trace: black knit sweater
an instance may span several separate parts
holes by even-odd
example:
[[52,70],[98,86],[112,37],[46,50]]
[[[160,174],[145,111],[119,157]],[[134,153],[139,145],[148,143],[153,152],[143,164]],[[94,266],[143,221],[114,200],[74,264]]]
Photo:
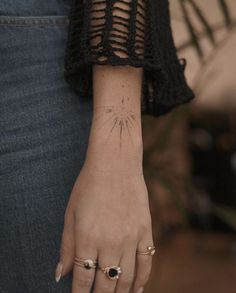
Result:
[[[184,71],[186,63],[185,59],[178,59],[170,25],[169,5],[168,0],[73,0],[71,8],[68,41],[65,60],[65,77],[67,81],[78,94],[83,97],[92,98],[93,91],[92,76],[92,64],[129,65],[137,67],[143,67],[144,71],[143,77],[141,99],[141,113],[155,116],[159,116],[168,112],[177,106],[187,102],[194,98],[194,94],[186,82]],[[91,42],[96,39],[96,44]],[[120,11],[118,16],[116,11]]]

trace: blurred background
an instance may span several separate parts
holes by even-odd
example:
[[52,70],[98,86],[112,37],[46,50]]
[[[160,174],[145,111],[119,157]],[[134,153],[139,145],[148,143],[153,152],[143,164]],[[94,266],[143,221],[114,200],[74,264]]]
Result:
[[154,240],[157,247],[157,252],[153,258],[153,268],[149,284],[145,287],[145,293],[236,293],[236,0],[169,0],[170,6],[175,43],[178,49],[179,58],[187,58],[187,65],[185,71],[188,82],[195,92],[196,96],[195,100],[189,104],[182,106],[160,119],[145,115],[143,119],[144,151],[144,171],[150,197],[150,204],[152,215]]

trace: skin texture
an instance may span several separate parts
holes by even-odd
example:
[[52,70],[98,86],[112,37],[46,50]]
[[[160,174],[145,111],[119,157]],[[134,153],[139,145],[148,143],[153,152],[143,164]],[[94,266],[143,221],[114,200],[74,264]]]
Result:
[[[144,287],[149,278],[152,262],[152,256],[136,254],[137,250],[145,251],[148,245],[153,245],[152,228],[147,189],[143,175],[142,162],[143,150],[141,120],[141,89],[143,69],[126,66],[93,65],[93,117],[85,163],[73,187],[64,218],[64,228],[61,245],[60,256],[60,263],[56,270],[57,280],[73,269],[73,276],[72,293],[89,293],[93,282],[95,281],[94,293],[141,293],[140,289]],[[98,260],[100,267],[113,266],[120,266],[122,271],[119,280],[109,280],[101,270],[88,270],[72,264],[75,256],[85,259]],[[120,3],[122,10],[116,10],[115,15],[127,17],[123,9],[127,9],[127,5]],[[101,40],[97,37],[90,41],[95,45]],[[117,52],[122,57],[126,57],[123,52]],[[96,12],[94,16],[100,17],[100,12]],[[125,26],[117,25],[120,30]]]
[[[152,260],[152,256],[137,255],[136,250],[144,251],[147,245],[153,245],[151,218],[147,190],[143,175],[142,164],[143,147],[142,142],[140,104],[140,97],[142,72],[141,68],[103,66],[95,65],[94,70],[94,112],[88,147],[84,165],[73,187],[66,211],[61,247],[62,276],[66,275],[73,268],[73,276],[72,293],[89,293],[95,278],[95,284],[94,293],[114,292],[121,293],[138,292],[138,289],[144,287],[150,275]],[[78,266],[72,266],[75,255],[84,259],[89,258],[98,261],[102,267],[111,265],[120,266],[122,270],[119,280],[109,280],[101,270],[87,270]]]

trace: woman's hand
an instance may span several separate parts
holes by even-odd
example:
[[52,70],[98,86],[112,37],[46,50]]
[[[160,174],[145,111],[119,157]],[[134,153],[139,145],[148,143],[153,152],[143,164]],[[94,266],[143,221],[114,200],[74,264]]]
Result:
[[62,267],[61,276],[65,275],[72,269],[75,256],[85,259],[98,260],[100,267],[113,266],[120,266],[122,271],[120,277],[117,281],[111,280],[100,270],[90,269],[90,270],[74,265],[73,272],[73,278],[72,293],[89,293],[94,281],[94,293],[121,293],[136,292],[140,293],[148,279],[151,270],[152,256],[136,254],[137,250],[145,251],[146,247],[153,244],[151,221],[147,190],[142,172],[138,172],[139,168],[128,167],[134,163],[127,160],[125,166],[116,158],[116,160],[110,161],[109,165],[103,164],[92,159],[86,161],[74,185],[66,211],[61,247],[61,261]]
[[[132,289],[133,293],[141,293],[143,287],[148,280],[151,268],[152,258],[148,255],[135,254],[137,250],[145,251],[146,247],[153,244],[151,220],[147,190],[143,176],[142,163],[143,147],[141,121],[141,100],[142,68],[126,66],[93,65],[93,117],[85,163],[73,187],[65,215],[64,229],[62,237],[61,250],[61,264],[57,270],[58,275],[66,275],[73,267],[73,276],[72,293],[89,293],[94,281],[94,288],[93,293],[129,293]],[[84,259],[98,260],[99,267],[120,266],[122,271],[119,280],[111,280],[99,269],[87,269],[73,264],[75,256]]]

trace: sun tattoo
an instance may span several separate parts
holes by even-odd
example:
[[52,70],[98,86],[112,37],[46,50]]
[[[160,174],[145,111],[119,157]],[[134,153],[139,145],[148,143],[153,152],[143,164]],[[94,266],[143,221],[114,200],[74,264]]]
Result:
[[116,106],[108,106],[98,107],[102,110],[99,115],[96,119],[100,120],[101,117],[105,117],[102,122],[102,124],[98,123],[98,128],[104,127],[108,127],[108,135],[105,143],[108,143],[111,135],[119,135],[119,144],[120,150],[122,147],[122,142],[126,137],[127,134],[130,139],[131,143],[133,144],[132,136],[136,134],[135,130],[139,129],[138,128],[138,123],[136,117],[137,113],[134,112],[131,107],[131,102],[129,97],[121,97],[120,105]]

